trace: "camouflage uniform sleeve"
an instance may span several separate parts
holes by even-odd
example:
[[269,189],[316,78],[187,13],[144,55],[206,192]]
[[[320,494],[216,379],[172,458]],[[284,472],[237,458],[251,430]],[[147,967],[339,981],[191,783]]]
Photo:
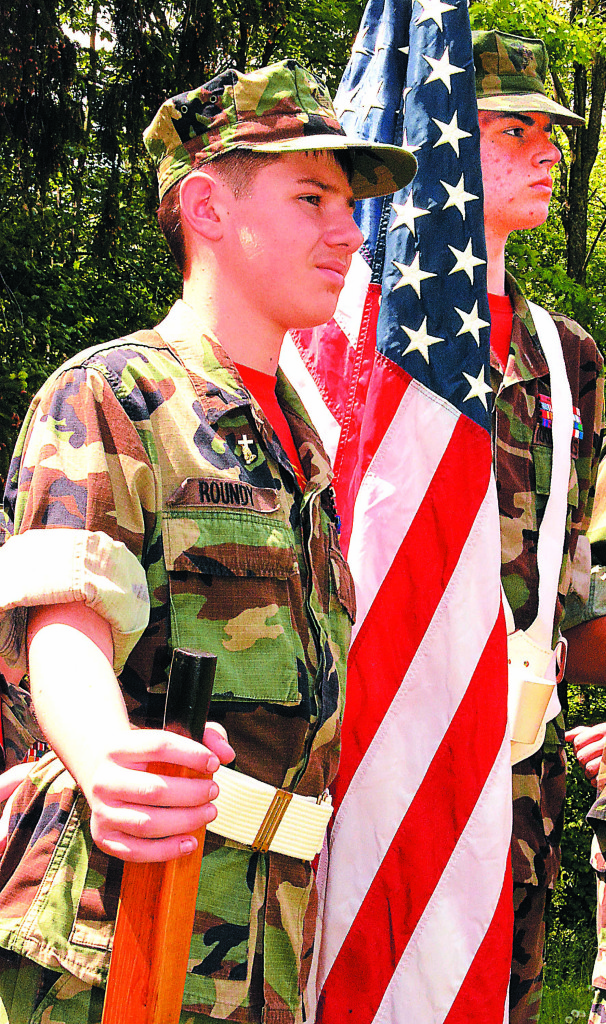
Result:
[[23,674],[27,670],[24,643],[28,607],[82,601],[111,623],[114,650],[114,669],[117,675],[121,672],[130,652],[144,631],[149,617],[149,600],[144,571],[141,565],[123,543],[113,541],[105,533],[58,528],[50,535],[42,530],[30,530],[13,537],[0,551],[0,655],[9,666],[19,668]]
[[5,613],[0,630],[0,644],[13,660],[22,659],[27,606],[83,600],[109,621],[114,635],[116,672],[120,670],[147,623],[149,601],[142,559],[149,525],[154,518],[158,488],[155,473],[136,430],[103,374],[91,366],[73,366],[50,379],[32,403],[17,443],[5,495],[5,509],[14,529],[0,550],[0,607]]

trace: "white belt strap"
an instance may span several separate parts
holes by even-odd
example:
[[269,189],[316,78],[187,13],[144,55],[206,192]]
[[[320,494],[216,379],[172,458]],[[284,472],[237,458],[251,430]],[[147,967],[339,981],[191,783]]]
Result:
[[304,797],[272,786],[221,765],[214,775],[219,787],[219,794],[214,802],[218,812],[217,817],[207,825],[207,830],[241,843],[261,852],[271,851],[310,862],[321,851],[327,826],[332,814],[331,796],[327,793],[318,798]]
[[[525,632],[532,643],[548,651],[552,650],[553,626],[565,540],[570,472],[570,455],[574,424],[572,398],[559,335],[555,324],[548,311],[529,301],[529,306],[549,370],[551,390],[552,418],[552,462],[549,494],[539,532],[537,551],[537,566],[539,581],[537,617]],[[543,720],[547,723],[559,713],[561,707],[555,687]],[[513,613],[503,593],[505,615],[508,635],[515,631]]]
[[553,443],[550,491],[539,533],[537,556],[539,579],[539,600],[537,617],[527,631],[538,644],[549,646],[552,642],[553,626],[564,547],[568,506],[568,494],[570,475],[571,444],[574,426],[572,398],[559,335],[553,319],[545,309],[529,301],[529,307],[549,369],[553,418],[552,423],[552,437]]

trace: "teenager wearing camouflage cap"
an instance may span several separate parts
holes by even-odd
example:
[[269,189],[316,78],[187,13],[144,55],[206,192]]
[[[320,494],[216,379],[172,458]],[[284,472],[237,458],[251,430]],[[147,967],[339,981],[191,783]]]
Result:
[[[553,186],[552,172],[561,155],[551,138],[553,124],[582,124],[582,119],[556,102],[547,92],[548,62],[544,41],[495,31],[473,33],[482,163],[489,300],[491,313],[491,379],[495,397],[493,431],[502,545],[502,583],[507,605],[508,632],[529,631],[535,641],[540,624],[547,652],[556,646],[567,597],[589,586],[584,533],[590,515],[603,420],[603,361],[591,337],[573,320],[530,306],[516,281],[505,271],[505,246],[511,231],[535,228],[546,221]],[[513,829],[514,933],[510,1001],[510,1024],[538,1022],[541,1007],[545,904],[559,869],[565,788],[564,720],[555,697],[546,712],[544,728],[533,745],[513,744]],[[561,429],[561,402],[569,402],[568,434]],[[539,550],[549,551],[549,557],[541,563]],[[555,436],[566,438],[555,447]]]
[[[15,794],[0,911],[0,1016],[10,1021],[60,1020],[68,1024],[100,1022],[122,860],[171,860],[195,847],[194,829],[209,823],[181,1020],[298,1024],[309,1017],[302,1003],[312,952],[317,900],[311,864],[328,818],[322,796],[337,770],[347,651],[354,612],[353,582],[338,546],[338,525],[328,459],[297,394],[276,367],[283,336],[289,328],[317,325],[330,319],[361,234],[352,217],[355,199],[390,192],[411,180],[415,158],[401,149],[371,145],[343,134],[324,86],[292,60],[246,74],[229,69],[199,88],[167,101],[146,132],[146,144],[159,169],[161,223],[184,274],[183,297],[157,327],[87,350],[58,369],[34,400],[18,441],[5,503],[0,647],[14,671],[24,667],[27,638],[32,698],[41,730],[53,749],[39,761]],[[207,747],[157,729],[173,646],[189,646],[219,655]],[[247,836],[242,825],[254,801],[278,799],[295,821],[283,837]],[[216,783],[140,772],[148,762],[170,761],[211,772],[235,758],[235,771],[222,767],[218,817],[213,806]]]

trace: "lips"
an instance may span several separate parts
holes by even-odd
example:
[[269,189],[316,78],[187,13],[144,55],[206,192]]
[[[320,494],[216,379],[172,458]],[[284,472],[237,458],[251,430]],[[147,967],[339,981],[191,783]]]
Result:
[[323,261],[316,265],[318,270],[322,271],[326,279],[328,279],[334,284],[341,288],[343,286],[345,277],[346,276],[349,264],[337,259],[332,259]]
[[345,277],[348,269],[348,264],[340,260],[326,260],[317,265],[318,269],[332,271]]
[[553,183],[550,177],[546,177],[536,182],[531,185],[532,188],[538,191],[546,191],[551,195],[553,188]]

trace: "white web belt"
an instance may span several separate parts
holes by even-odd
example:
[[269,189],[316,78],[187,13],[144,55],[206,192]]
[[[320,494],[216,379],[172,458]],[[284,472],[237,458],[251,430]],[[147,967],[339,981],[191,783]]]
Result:
[[321,851],[327,826],[333,811],[330,795],[326,792],[318,798],[305,797],[277,788],[221,765],[213,776],[219,787],[219,796],[213,801],[219,814],[208,826],[207,830],[262,852],[270,851],[310,862]]

